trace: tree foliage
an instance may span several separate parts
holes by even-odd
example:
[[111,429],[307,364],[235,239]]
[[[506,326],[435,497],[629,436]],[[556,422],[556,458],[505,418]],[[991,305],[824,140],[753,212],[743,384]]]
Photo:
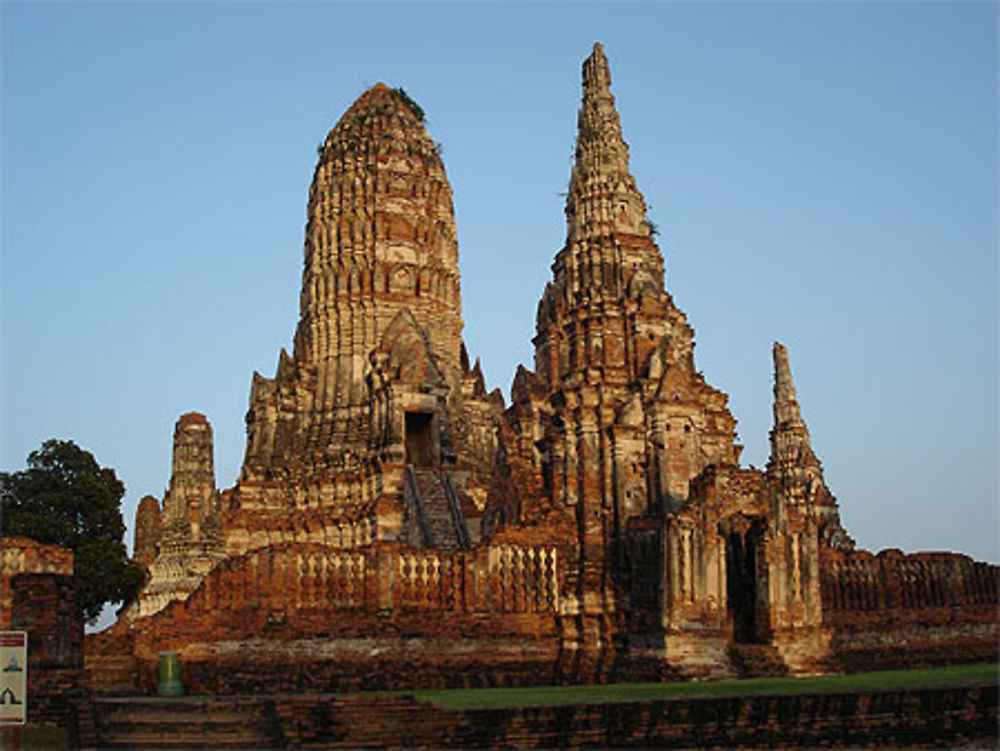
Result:
[[129,560],[123,540],[125,529],[120,507],[125,488],[112,469],[100,467],[94,457],[71,441],[50,439],[28,456],[26,470],[10,473],[0,471],[0,532],[6,536],[23,536],[73,549],[74,555],[74,575],[80,607],[86,619],[93,622],[107,602],[127,604],[134,599],[143,582],[144,572],[141,566]]

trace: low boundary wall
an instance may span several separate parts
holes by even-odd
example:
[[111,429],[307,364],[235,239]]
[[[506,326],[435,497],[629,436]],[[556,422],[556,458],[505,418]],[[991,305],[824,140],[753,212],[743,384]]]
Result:
[[[997,685],[954,688],[790,695],[691,698],[599,704],[478,709],[444,709],[406,695],[298,696],[244,697],[241,701],[263,734],[273,738],[274,749],[391,748],[608,748],[689,748],[710,749],[755,748],[996,748],[999,691]],[[97,714],[134,701],[152,728],[159,728],[155,707],[176,715],[181,704],[147,699],[98,699]],[[227,700],[192,700],[193,714],[211,723],[213,714],[225,713]],[[108,725],[101,740],[112,740],[117,728]]]

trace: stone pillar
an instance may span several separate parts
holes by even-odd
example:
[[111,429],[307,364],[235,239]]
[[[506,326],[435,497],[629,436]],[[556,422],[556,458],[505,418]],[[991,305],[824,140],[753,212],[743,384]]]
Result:
[[584,612],[589,613],[603,612],[607,601],[605,590],[607,583],[607,553],[606,522],[603,500],[603,476],[596,405],[596,394],[584,391],[581,395],[581,402],[577,417],[576,435],[578,450],[576,474],[580,491],[580,501],[578,511],[581,517],[580,551],[581,555],[581,590]]

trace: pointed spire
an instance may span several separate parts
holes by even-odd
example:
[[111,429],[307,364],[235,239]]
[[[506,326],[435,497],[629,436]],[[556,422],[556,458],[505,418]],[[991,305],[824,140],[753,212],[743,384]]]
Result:
[[773,346],[774,380],[774,399],[773,406],[774,424],[770,435],[771,445],[770,465],[779,466],[789,462],[801,462],[819,465],[813,452],[809,432],[801,414],[790,369],[787,349],[780,342],[775,342]]
[[578,117],[578,131],[574,163],[566,205],[569,240],[604,236],[614,231],[649,236],[650,229],[646,222],[646,205],[629,170],[629,149],[622,136],[620,120],[610,88],[611,79],[608,61],[600,44],[595,42],[593,52],[583,64],[583,95]]
[[791,373],[787,348],[779,342],[774,342],[773,346],[774,378],[774,428],[800,427],[806,431],[806,437],[808,441],[808,432],[802,419],[796,392]]
[[600,43],[595,43],[593,53],[583,63],[583,92],[582,105],[578,115],[577,166],[598,170],[605,164],[607,172],[627,173],[629,152],[622,135],[619,115],[616,110],[614,98],[610,91],[611,78],[608,60]]
[[790,369],[787,349],[776,341],[773,346],[774,376],[774,425],[770,433],[771,453],[766,471],[778,480],[786,503],[799,506],[810,504],[818,517],[820,538],[829,546],[847,550],[853,549],[854,542],[841,525],[837,501],[824,482],[822,467],[812,448],[809,432],[802,417]]

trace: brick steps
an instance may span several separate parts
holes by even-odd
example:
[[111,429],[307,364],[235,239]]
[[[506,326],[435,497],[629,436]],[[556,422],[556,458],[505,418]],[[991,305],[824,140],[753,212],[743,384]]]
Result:
[[204,749],[208,746],[219,749],[264,749],[276,747],[277,739],[273,724],[263,702],[249,702],[209,701],[196,699],[142,699],[101,699],[96,702],[97,735],[101,749]]
[[452,552],[461,548],[461,541],[450,504],[441,471],[435,469],[413,468],[413,475],[418,491],[418,501],[421,505],[430,537],[429,545],[436,549]]

